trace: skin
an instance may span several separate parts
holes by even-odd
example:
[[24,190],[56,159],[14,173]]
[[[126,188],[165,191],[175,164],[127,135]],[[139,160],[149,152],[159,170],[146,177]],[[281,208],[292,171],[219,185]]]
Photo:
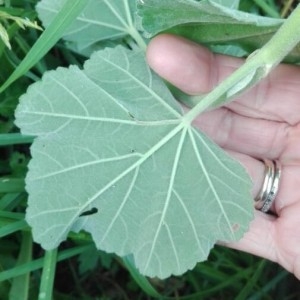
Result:
[[[253,180],[253,198],[257,195],[262,185],[264,178],[264,164],[259,160],[265,158],[281,160],[282,171],[279,192],[269,215],[255,210],[255,217],[250,225],[250,229],[239,242],[226,244],[221,242],[223,245],[266,258],[281,265],[300,279],[300,189],[300,125],[300,68],[296,66],[290,66],[282,64],[273,70],[270,75],[256,86],[228,105],[203,114],[195,120],[195,125],[245,166]],[[185,92],[192,95],[207,93],[215,86],[242,64],[244,60],[226,56],[213,54],[208,49],[179,37],[164,34],[154,38],[149,45],[147,51],[147,59],[150,66],[162,77]]]

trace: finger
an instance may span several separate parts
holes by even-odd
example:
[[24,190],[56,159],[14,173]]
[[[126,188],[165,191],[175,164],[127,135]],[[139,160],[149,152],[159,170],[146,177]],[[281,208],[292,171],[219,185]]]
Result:
[[[299,201],[299,194],[294,191],[297,191],[300,184],[300,162],[286,163],[283,162],[281,168],[281,175],[279,185],[279,190],[277,195],[270,210],[274,215],[281,217],[286,209],[294,205],[298,205]],[[254,200],[258,194],[259,194],[263,185],[265,178],[265,164],[260,160],[258,160],[250,156],[236,152],[228,150],[226,152],[240,162],[244,166],[251,178],[253,183],[252,192],[252,196]]]
[[[288,207],[295,205],[300,204],[299,199],[299,195],[298,191],[300,183],[300,162],[295,162],[293,163],[282,163],[280,180],[278,193],[275,199],[274,204],[273,210],[278,216],[282,216],[282,212]],[[300,221],[299,215],[298,217],[299,221]]]
[[[281,241],[278,241],[278,225],[280,218],[276,217],[273,215],[267,214],[257,210],[254,210],[254,219],[250,222],[249,229],[245,234],[242,239],[236,242],[227,242],[219,241],[218,244],[268,259],[281,264],[290,271],[292,271],[292,262],[287,259],[283,259],[284,254],[282,254],[281,247],[282,249]],[[232,152],[229,153],[238,160],[246,168],[253,180],[254,186],[252,191],[254,198],[258,193],[264,179],[264,164],[250,157]],[[288,245],[288,241],[284,242]]]
[[[273,215],[267,214],[257,210],[254,211],[254,219],[250,224],[249,229],[245,234],[242,239],[236,242],[226,243],[220,241],[219,244],[271,260],[280,264],[289,271],[294,273],[300,280],[300,257],[299,253],[300,239],[297,229],[300,225],[299,211],[300,207],[299,199],[294,192],[297,188],[292,185],[299,184],[299,173],[296,177],[299,167],[292,170],[288,170],[289,166],[285,166],[282,170],[282,178],[279,187],[279,193],[275,201],[275,206],[272,207],[273,212],[277,213],[278,217]],[[230,151],[229,154],[236,158],[245,167],[252,178],[254,184],[252,194],[254,198],[258,193],[264,181],[264,164],[248,156]],[[295,180],[291,180],[290,175],[295,176]]]
[[[225,150],[228,154],[238,161],[239,161],[241,165],[245,168],[251,179],[253,184],[251,192],[253,199],[258,195],[262,185],[264,179],[264,175],[265,167],[263,163],[261,161],[254,158],[253,157],[229,150]],[[253,205],[254,207],[254,203],[253,201]]]
[[[243,60],[222,55],[213,55],[210,51],[203,47],[179,37],[168,35],[160,35],[152,40],[148,47],[147,54],[147,58],[150,66],[160,75],[173,84],[187,93],[192,94],[200,94],[209,92],[212,88],[230,74],[243,63]],[[300,72],[298,67],[294,66],[280,65],[264,80],[258,85],[245,94],[235,102],[229,105],[231,108],[239,113],[247,116],[264,118],[279,121],[283,121],[294,124],[300,121],[300,101],[298,100],[300,92]]]
[[[289,139],[292,136],[298,135],[300,139],[300,130],[298,134],[293,133],[296,129],[285,123],[260,119],[255,119],[235,113],[231,110],[226,108],[221,108],[216,110],[210,111],[202,114],[194,121],[194,125],[204,132],[223,148],[229,149],[235,151],[256,157],[266,157],[272,159],[279,158],[287,149],[287,147],[290,143]],[[291,155],[291,151],[287,154]]]

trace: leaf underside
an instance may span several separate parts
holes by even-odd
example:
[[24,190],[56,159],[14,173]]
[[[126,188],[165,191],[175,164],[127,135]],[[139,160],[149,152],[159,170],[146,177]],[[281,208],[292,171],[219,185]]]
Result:
[[16,123],[24,134],[37,136],[31,148],[32,156],[26,180],[26,188],[29,194],[27,221],[32,226],[34,239],[46,249],[57,247],[67,236],[70,231],[84,230],[91,233],[97,248],[123,256],[133,254],[136,265],[142,274],[164,278],[172,274],[181,274],[207,258],[209,251],[217,240],[229,241],[238,240],[247,229],[253,213],[252,200],[250,193],[251,181],[243,168],[209,139],[187,122],[180,107],[162,81],[147,66],[143,52],[129,50],[119,46],[113,49],[106,49],[95,53],[86,63],[83,70],[76,67],[62,68],[46,73],[41,82],[32,85],[22,98],[16,112]]
[[[81,51],[89,47],[93,47],[97,43],[109,40],[119,39],[128,35],[133,25],[132,17],[133,13],[136,9],[136,5],[135,1],[129,0],[89,0],[85,8],[72,25],[68,29],[64,36],[65,40],[74,44],[74,48]],[[42,0],[37,5],[36,10],[45,27],[49,25],[61,8],[66,0]]]
[[159,32],[168,30],[172,32],[180,33],[191,39],[209,43],[219,43],[236,40],[237,41],[244,39],[251,43],[252,39],[258,39],[257,43],[265,44],[266,41],[264,35],[268,34],[272,35],[279,27],[284,22],[280,19],[269,18],[243,12],[226,7],[209,0],[204,0],[197,2],[190,0],[163,0],[158,2],[155,0],[138,0],[137,13],[139,17],[137,21],[140,29],[144,30],[146,37],[152,37]]
[[[240,47],[245,50],[248,54],[261,47],[266,44],[277,30],[283,24],[284,20],[280,19],[264,17],[239,11],[222,5],[223,1],[216,3],[216,1],[204,0],[198,2],[191,0],[137,0],[137,25],[140,30],[144,32],[145,37],[150,38],[160,33],[165,32],[181,36],[199,43],[210,45],[228,45]],[[300,45],[298,44],[285,60],[292,61],[300,61]]]

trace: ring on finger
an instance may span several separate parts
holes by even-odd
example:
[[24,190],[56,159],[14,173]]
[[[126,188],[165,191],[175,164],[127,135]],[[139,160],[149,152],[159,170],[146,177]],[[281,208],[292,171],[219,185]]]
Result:
[[270,209],[278,193],[281,174],[281,165],[279,161],[280,160],[276,160],[264,159],[263,161],[265,165],[265,168],[264,179],[262,187],[258,195],[255,199],[255,208],[262,211],[263,212],[267,213]]

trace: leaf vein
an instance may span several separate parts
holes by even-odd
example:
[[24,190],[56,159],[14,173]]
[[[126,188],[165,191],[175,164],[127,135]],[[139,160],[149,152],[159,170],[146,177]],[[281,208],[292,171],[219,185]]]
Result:
[[201,243],[198,236],[197,231],[194,225],[194,223],[190,214],[186,206],[180,196],[174,188],[173,191],[173,192],[177,199],[181,205],[185,214],[186,214],[188,220],[192,229],[193,234],[197,243],[197,245],[199,249],[202,253],[204,255],[206,255],[202,247],[201,248]]
[[135,170],[135,172],[131,182],[125,195],[123,200],[115,214],[112,219],[106,230],[103,235],[99,243],[101,244],[106,238],[120,214],[128,200],[128,199],[136,181],[139,172],[139,168],[138,166]]
[[208,172],[198,152],[196,142],[193,133],[195,130],[191,131],[193,130],[190,128],[189,128],[188,132],[191,140],[194,151],[195,154],[200,167],[201,167],[202,170],[208,184],[211,189],[211,190],[220,209],[223,216],[224,217],[228,227],[229,228],[233,238],[234,238],[234,233],[230,223],[230,221],[222,203],[222,202],[218,193],[215,189],[215,188],[211,180]]
[[193,133],[196,134],[197,137],[203,144],[208,151],[213,157],[220,165],[224,169],[233,176],[237,178],[242,181],[244,181],[244,183],[248,183],[248,181],[246,179],[242,178],[235,173],[234,171],[229,168],[221,161],[207,144],[203,138],[201,136],[198,131],[194,128],[193,129]]
[[125,69],[116,64],[112,61],[108,60],[102,56],[101,59],[107,63],[111,65],[117,69],[124,73],[145,90],[155,99],[163,106],[168,109],[168,111],[174,115],[175,117],[180,118],[183,116],[174,109],[148,86],[131,73],[128,69],[129,68]]
[[141,157],[142,155],[136,152],[134,153],[115,157],[100,159],[93,161],[87,162],[82,164],[74,165],[74,166],[50,173],[37,177],[31,178],[32,182],[33,180],[35,181],[59,175],[76,170],[77,170],[81,168],[87,167],[98,164],[110,162],[118,161],[127,159],[135,157]]
[[160,221],[157,227],[155,235],[153,239],[151,248],[145,266],[145,270],[147,270],[151,261],[155,246],[162,226],[165,222],[165,218],[170,204],[172,192],[176,175],[176,174],[178,170],[179,161],[185,137],[186,137],[187,128],[184,128],[181,133],[180,139],[178,143],[178,147],[175,154],[174,161],[170,178],[170,180],[165,204],[162,211]]

